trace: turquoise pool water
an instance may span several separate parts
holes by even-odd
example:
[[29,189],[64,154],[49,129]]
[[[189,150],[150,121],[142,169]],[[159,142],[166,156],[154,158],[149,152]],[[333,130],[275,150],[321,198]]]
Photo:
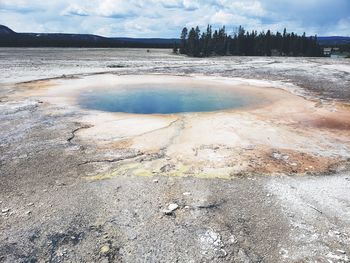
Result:
[[143,85],[119,87],[115,89],[97,89],[81,93],[79,97],[79,103],[83,108],[111,112],[121,112],[139,114],[169,114],[191,112],[206,112],[237,108],[247,106],[257,102],[257,98],[253,98],[241,93],[239,94],[227,89],[195,87],[188,85],[183,85],[180,87],[167,84],[151,84],[147,85]]

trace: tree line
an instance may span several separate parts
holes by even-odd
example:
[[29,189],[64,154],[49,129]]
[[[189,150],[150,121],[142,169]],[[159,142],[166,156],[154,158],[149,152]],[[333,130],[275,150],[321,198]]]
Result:
[[286,29],[282,33],[278,32],[274,33],[269,30],[266,32],[263,31],[259,33],[255,30],[248,32],[241,25],[233,35],[228,35],[224,26],[213,32],[212,26],[208,24],[206,31],[201,33],[198,26],[189,30],[185,27],[181,32],[180,43],[175,43],[173,51],[176,53],[184,54],[195,57],[206,57],[214,55],[224,56],[226,55],[249,56],[301,56],[318,57],[323,56],[322,49],[317,41],[317,37],[307,37],[305,33],[300,36],[294,33],[288,33]]
[[66,47],[89,48],[163,48],[172,49],[174,40],[168,40],[162,41],[162,39],[152,39],[149,41],[141,39],[132,39],[126,40],[115,38],[108,38],[91,36],[87,35],[69,34],[53,34],[39,35],[27,33],[15,33],[17,34],[5,35],[0,35],[0,47]]

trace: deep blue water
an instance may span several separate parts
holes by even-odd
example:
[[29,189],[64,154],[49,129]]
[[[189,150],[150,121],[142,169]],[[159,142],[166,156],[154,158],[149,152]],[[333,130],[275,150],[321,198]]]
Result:
[[226,90],[218,89],[196,88],[187,86],[185,87],[172,87],[156,84],[149,86],[127,87],[115,89],[98,89],[82,93],[79,98],[79,103],[83,108],[112,112],[120,112],[140,114],[166,114],[190,112],[207,112],[241,107],[253,104],[255,99],[232,92]]

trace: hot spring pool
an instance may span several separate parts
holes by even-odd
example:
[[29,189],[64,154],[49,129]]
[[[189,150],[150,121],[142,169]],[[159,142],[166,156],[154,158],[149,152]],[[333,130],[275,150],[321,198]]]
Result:
[[245,107],[258,103],[262,99],[254,96],[249,96],[245,93],[233,91],[227,88],[200,87],[192,85],[173,85],[168,83],[164,84],[154,83],[156,84],[139,84],[105,89],[94,89],[82,92],[79,96],[78,102],[83,108],[111,112],[120,112],[138,114],[170,114],[190,112],[206,112]]

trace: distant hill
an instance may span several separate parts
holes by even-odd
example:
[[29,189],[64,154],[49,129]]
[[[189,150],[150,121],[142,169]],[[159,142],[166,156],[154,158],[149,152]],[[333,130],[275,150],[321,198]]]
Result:
[[0,35],[7,35],[14,34],[15,32],[9,28],[5,26],[1,25],[0,26]]
[[[128,47],[151,48],[172,48],[175,42],[179,44],[179,39],[171,38],[173,39],[161,38],[132,38],[118,37],[110,38],[89,34],[76,34],[54,33],[18,33],[3,25],[0,25],[0,47]],[[318,37],[319,44],[324,45],[335,45],[350,44],[350,37],[333,36],[325,37]]]
[[350,44],[350,37],[334,36],[330,36],[326,37],[318,37],[318,41],[320,45],[339,45]]
[[3,25],[0,25],[0,46],[3,47],[124,47],[147,48],[172,48],[175,42],[178,43],[178,39],[148,38],[109,38],[96,35],[86,34],[75,34],[53,33],[18,33]]

